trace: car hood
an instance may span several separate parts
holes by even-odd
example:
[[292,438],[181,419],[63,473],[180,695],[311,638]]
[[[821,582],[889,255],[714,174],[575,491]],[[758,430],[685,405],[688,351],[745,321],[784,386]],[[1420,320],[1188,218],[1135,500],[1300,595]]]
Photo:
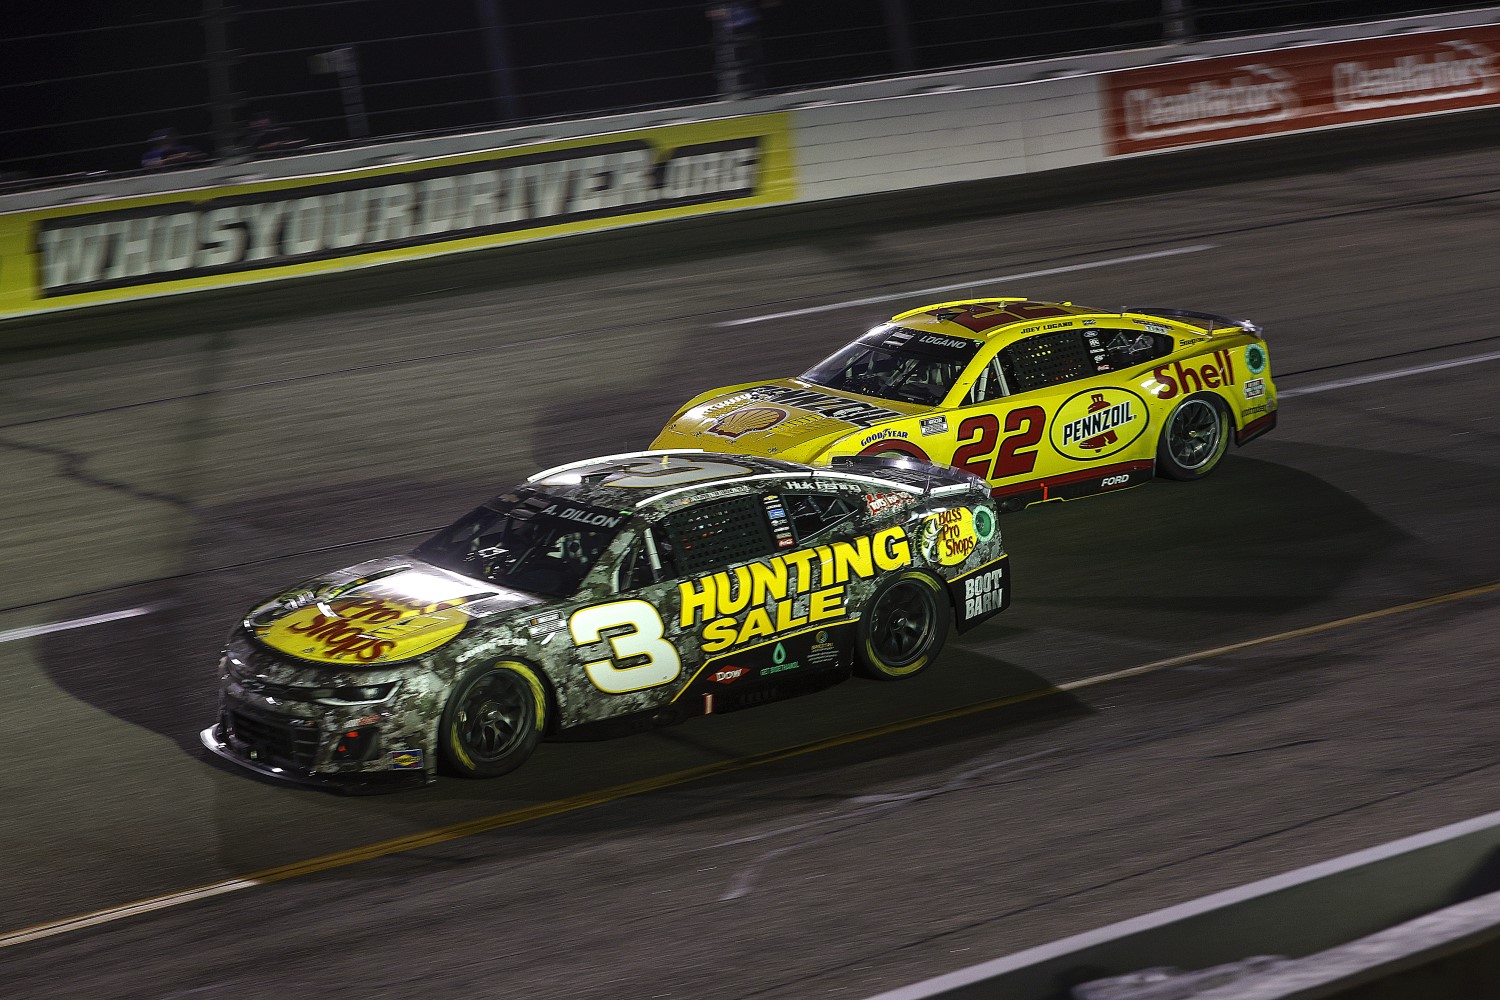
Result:
[[808,462],[833,441],[859,431],[931,409],[925,406],[841,392],[795,379],[784,379],[746,386],[699,400],[675,417],[658,438],[655,446],[696,446],[719,452],[729,451]]
[[273,650],[306,661],[350,667],[379,667],[425,654],[455,639],[472,622],[519,608],[546,603],[550,598],[511,590],[445,570],[410,556],[380,558],[315,578],[257,607],[246,617],[245,626],[250,635]]

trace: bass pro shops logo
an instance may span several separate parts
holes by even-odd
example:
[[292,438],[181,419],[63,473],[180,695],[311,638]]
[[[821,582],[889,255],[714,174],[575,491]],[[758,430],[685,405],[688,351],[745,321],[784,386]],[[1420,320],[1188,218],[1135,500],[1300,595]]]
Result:
[[1144,400],[1129,390],[1110,388],[1079,393],[1062,404],[1052,424],[1051,434],[1053,445],[1059,453],[1074,460],[1089,461],[1114,454],[1125,449],[1145,430],[1148,418]]

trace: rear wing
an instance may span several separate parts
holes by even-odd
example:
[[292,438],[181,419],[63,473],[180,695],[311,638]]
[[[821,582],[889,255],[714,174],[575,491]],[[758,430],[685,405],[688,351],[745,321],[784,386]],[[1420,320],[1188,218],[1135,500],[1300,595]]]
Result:
[[1122,309],[1123,313],[1138,314],[1148,317],[1154,316],[1172,319],[1195,321],[1201,324],[1206,324],[1208,332],[1212,334],[1222,328],[1237,329],[1256,337],[1263,339],[1263,329],[1257,324],[1245,319],[1237,319],[1214,313],[1185,309],[1142,306],[1130,306]]

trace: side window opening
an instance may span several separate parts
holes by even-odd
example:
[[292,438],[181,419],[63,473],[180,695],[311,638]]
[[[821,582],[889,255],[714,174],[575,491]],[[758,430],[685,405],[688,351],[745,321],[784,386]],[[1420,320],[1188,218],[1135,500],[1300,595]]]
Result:
[[674,573],[686,576],[716,570],[726,565],[755,559],[775,551],[777,546],[770,527],[765,506],[757,496],[745,495],[694,506],[668,516],[659,537],[675,559]]
[[1112,329],[1106,328],[1097,330],[1097,339],[1103,351],[1103,360],[1113,370],[1122,370],[1140,365],[1170,353],[1174,347],[1174,340],[1167,335],[1135,329]]
[[1011,391],[1020,392],[1041,388],[1095,375],[1100,372],[1077,329],[1069,329],[1028,337],[1009,345],[1000,352],[1002,368]]
[[654,528],[648,526],[627,548],[617,568],[615,585],[617,593],[640,589],[674,576],[674,555],[670,547]]
[[965,403],[969,405],[995,400],[1010,394],[1000,357],[996,355],[979,375],[965,398]]
[[857,513],[859,507],[849,498],[841,494],[784,493],[782,499],[798,542],[809,539],[846,521]]

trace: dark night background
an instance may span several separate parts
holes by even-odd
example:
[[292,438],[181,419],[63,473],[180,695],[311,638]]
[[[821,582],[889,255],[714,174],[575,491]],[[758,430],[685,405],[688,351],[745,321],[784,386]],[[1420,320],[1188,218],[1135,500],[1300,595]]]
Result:
[[[706,2],[578,0],[305,0],[131,0],[72,0],[68,3],[17,5],[5,15],[0,57],[0,173],[9,178],[137,169],[150,133],[170,125],[205,153],[215,149],[207,20],[215,7],[223,9],[228,48],[226,112],[239,129],[252,111],[264,110],[312,144],[351,140],[336,77],[312,72],[309,57],[344,45],[356,48],[371,136],[459,131],[529,121],[577,117],[614,110],[707,102],[718,95],[713,31]],[[776,91],[902,73],[899,37],[909,38],[911,72],[1159,43],[1163,36],[1160,0],[1099,0],[1073,3],[1027,0],[762,0],[757,6],[764,89]],[[1470,6],[1371,0],[1314,3],[1289,0],[1193,0],[1197,35],[1207,37],[1294,26],[1366,20]]]

